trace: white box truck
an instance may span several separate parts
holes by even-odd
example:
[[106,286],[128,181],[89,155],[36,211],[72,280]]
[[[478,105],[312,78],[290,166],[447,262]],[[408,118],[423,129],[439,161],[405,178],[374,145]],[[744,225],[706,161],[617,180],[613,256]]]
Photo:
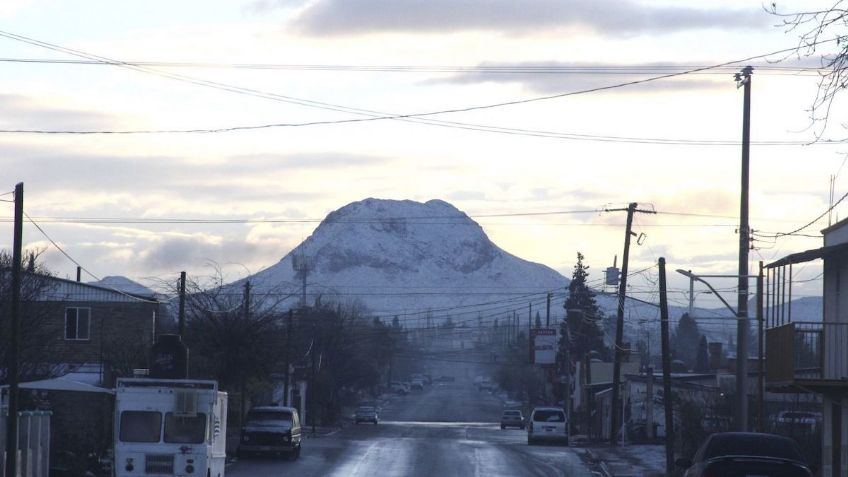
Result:
[[218,390],[216,381],[182,379],[124,378],[117,380],[115,408],[114,435],[115,477],[145,476],[220,477],[225,476],[227,394]]

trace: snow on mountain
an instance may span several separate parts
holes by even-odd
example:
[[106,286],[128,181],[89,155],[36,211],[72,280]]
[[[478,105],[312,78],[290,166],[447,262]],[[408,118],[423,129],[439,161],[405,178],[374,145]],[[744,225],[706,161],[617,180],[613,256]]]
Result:
[[[425,326],[428,310],[435,324],[443,323],[449,314],[455,323],[466,321],[473,325],[481,315],[489,323],[513,310],[518,311],[522,326],[526,326],[528,303],[545,318],[546,292],[554,291],[556,297],[552,312],[553,318],[562,319],[562,302],[569,280],[550,267],[521,259],[501,249],[489,239],[481,227],[464,213],[447,202],[434,199],[425,203],[371,198],[349,204],[329,214],[307,239],[275,264],[249,278],[255,296],[281,294],[289,298],[276,305],[283,309],[299,305],[303,280],[294,267],[296,263],[307,263],[307,301],[312,304],[318,296],[340,302],[360,301],[372,314],[389,318],[397,315],[407,327]],[[625,340],[635,344],[640,339],[650,341],[652,349],[659,350],[659,309],[656,303],[629,298],[625,305]],[[735,338],[736,323],[727,309],[695,308],[701,331],[709,340],[727,342]],[[821,320],[821,298],[811,298],[793,301],[793,319],[810,321]],[[617,298],[616,293],[597,293],[597,303],[608,317],[616,316]],[[670,306],[669,315],[673,332],[681,315],[689,310],[684,306]],[[242,287],[244,279],[227,286]],[[606,340],[610,346],[615,337],[607,335]],[[750,314],[756,310],[752,301]]]
[[154,296],[155,294],[152,290],[128,278],[121,276],[108,276],[98,281],[87,282],[89,284],[115,290],[126,293],[142,296]]
[[308,265],[307,282],[307,299],[311,304],[318,295],[342,301],[360,300],[373,314],[385,316],[405,316],[408,326],[424,325],[427,309],[439,323],[450,314],[453,320],[476,319],[479,311],[486,310],[494,313],[516,308],[526,310],[528,301],[545,302],[545,292],[567,288],[569,280],[547,266],[527,261],[510,254],[493,243],[478,224],[448,202],[433,200],[424,203],[370,198],[349,204],[329,214],[308,238],[276,264],[250,277],[252,289],[258,291],[285,291],[293,295],[283,306],[293,306],[300,300],[302,279],[293,266],[304,262]]

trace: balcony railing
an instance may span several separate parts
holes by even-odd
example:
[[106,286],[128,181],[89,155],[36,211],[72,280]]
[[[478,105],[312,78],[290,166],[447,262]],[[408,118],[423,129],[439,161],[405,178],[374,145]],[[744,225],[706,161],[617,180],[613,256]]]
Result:
[[766,379],[769,384],[792,384],[798,381],[841,381],[848,380],[848,323],[836,322],[793,322],[766,330]]

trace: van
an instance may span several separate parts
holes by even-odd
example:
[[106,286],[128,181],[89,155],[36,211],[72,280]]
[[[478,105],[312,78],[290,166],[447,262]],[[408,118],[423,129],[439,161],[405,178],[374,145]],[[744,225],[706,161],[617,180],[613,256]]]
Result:
[[241,432],[241,437],[237,455],[244,457],[248,454],[279,454],[287,456],[291,460],[296,460],[301,454],[302,430],[298,412],[296,408],[280,406],[262,406],[252,408],[247,414]]
[[114,433],[115,477],[128,477],[153,474],[160,475],[192,475],[212,477],[221,477],[225,476],[227,394],[218,390],[216,381],[178,379],[121,378],[117,382],[115,405]]
[[568,446],[568,426],[566,414],[562,408],[556,407],[537,407],[533,409],[527,424],[527,442],[530,445],[543,441],[550,441],[561,442]]

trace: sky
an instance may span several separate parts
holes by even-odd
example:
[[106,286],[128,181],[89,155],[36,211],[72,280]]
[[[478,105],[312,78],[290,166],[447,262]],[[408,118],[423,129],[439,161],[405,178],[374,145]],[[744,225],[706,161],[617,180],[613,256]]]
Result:
[[[848,193],[847,146],[813,142],[817,138],[844,139],[844,100],[834,102],[827,126],[811,123],[809,110],[818,91],[815,71],[791,69],[818,64],[818,55],[832,52],[833,43],[821,45],[811,57],[769,53],[797,47],[799,33],[763,10],[761,1],[514,0],[127,0],[3,0],[0,13],[0,195],[25,183],[25,211],[40,227],[24,225],[24,246],[38,250],[57,275],[73,277],[76,266],[51,241],[86,269],[85,281],[119,274],[145,284],[176,278],[181,270],[204,275],[217,263],[231,281],[274,264],[308,235],[329,212],[363,198],[446,200],[477,219],[491,239],[506,251],[570,275],[579,250],[596,278],[623,251],[624,213],[602,211],[635,202],[659,214],[637,214],[633,230],[642,236],[631,252],[631,270],[649,268],[665,256],[674,290],[688,289],[687,279],[671,271],[680,268],[703,274],[736,274],[741,157],[742,94],[732,74],[748,63],[753,64],[750,226],[765,235],[754,242],[750,267],[820,245],[819,231],[828,224],[828,214],[804,230],[805,236],[770,238],[766,235],[794,230],[824,213],[830,205],[830,177],[836,174],[835,197]],[[797,266],[795,296],[820,294],[820,263]],[[563,95],[754,57],[727,67],[583,94]],[[656,301],[656,268],[631,280],[631,292]],[[11,249],[13,204],[0,202],[0,249]],[[40,134],[20,131],[173,131],[153,134]],[[370,117],[445,112],[414,118],[350,121]],[[780,12],[814,7],[806,2],[778,2]],[[848,217],[848,204],[839,204],[829,220]],[[196,223],[132,223],[140,220],[187,219]],[[716,305],[715,298],[698,292],[697,305]],[[107,223],[72,223],[72,218],[113,219]],[[731,287],[733,280],[714,279],[716,289]],[[222,131],[212,130],[265,125],[278,126]]]

